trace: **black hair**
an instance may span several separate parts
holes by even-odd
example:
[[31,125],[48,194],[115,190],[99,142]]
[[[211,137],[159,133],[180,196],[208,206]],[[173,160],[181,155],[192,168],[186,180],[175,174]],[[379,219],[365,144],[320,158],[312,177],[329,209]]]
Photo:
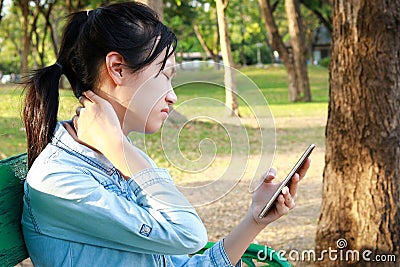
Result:
[[89,11],[82,11],[71,14],[65,27],[58,57],[56,63],[50,66],[34,71],[25,82],[26,96],[23,114],[27,137],[28,166],[30,167],[36,158],[50,141],[56,126],[59,101],[59,81],[62,74],[66,76],[76,97],[81,96],[84,91],[93,90],[96,86],[99,80],[100,67],[104,64],[106,56],[109,52],[114,51],[122,55],[128,68],[135,72],[150,64],[165,50],[167,51],[159,71],[165,67],[166,61],[175,51],[177,43],[176,35],[170,29],[160,22],[155,12],[145,5],[134,2],[112,4]]

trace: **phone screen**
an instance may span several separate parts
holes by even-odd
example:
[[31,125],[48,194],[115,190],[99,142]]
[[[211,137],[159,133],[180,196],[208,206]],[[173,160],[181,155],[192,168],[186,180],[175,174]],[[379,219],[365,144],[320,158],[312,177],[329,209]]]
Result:
[[315,144],[311,144],[302,155],[298,161],[286,177],[282,182],[282,183],[277,189],[271,198],[267,203],[263,209],[258,216],[261,219],[265,216],[268,211],[272,206],[284,187],[285,186],[289,183],[294,174],[299,171],[299,170],[302,166],[307,158],[308,158],[315,147]]

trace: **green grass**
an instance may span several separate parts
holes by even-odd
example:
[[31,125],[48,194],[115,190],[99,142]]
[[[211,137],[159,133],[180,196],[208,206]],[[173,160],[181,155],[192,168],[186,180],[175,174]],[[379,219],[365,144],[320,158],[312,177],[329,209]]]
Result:
[[[23,88],[16,86],[0,86],[0,142],[0,159],[5,158],[22,153],[26,151],[26,139],[24,127],[22,121],[22,112],[24,99]],[[72,117],[78,102],[77,101],[69,90],[60,90],[60,96],[59,119],[64,120]]]
[[[254,125],[254,115],[250,108],[254,109],[257,116],[269,116],[269,110],[275,118],[302,118],[306,119],[317,117],[326,116],[328,95],[328,73],[326,69],[320,67],[310,66],[309,71],[313,102],[309,103],[289,103],[288,98],[286,72],[283,67],[274,67],[262,68],[248,67],[240,69],[246,79],[253,82],[240,87],[239,96],[239,109],[247,129],[249,148],[245,140],[233,140],[235,142],[246,144],[239,148],[243,150],[250,149],[252,154],[261,144],[260,131]],[[5,158],[26,151],[26,140],[23,126],[21,122],[21,112],[23,101],[22,88],[15,86],[0,86],[0,137],[0,158]],[[218,107],[216,100],[223,104],[225,97],[222,86],[199,83],[188,85],[180,85],[175,88],[179,100],[177,106],[182,104],[181,109],[189,114],[215,114],[215,118],[225,118],[221,113],[224,105]],[[218,145],[218,154],[227,156],[231,151],[230,136],[226,130],[213,120],[189,122],[182,130],[179,137],[179,147],[188,159],[195,159],[199,157],[198,143],[202,140],[211,137]],[[71,118],[74,113],[78,103],[69,90],[60,90],[60,100],[59,120],[65,120]],[[278,129],[277,134],[284,133],[280,144],[289,144],[294,140],[298,139],[301,134],[306,139],[313,137],[321,139],[320,133],[322,129],[314,129],[316,133],[312,134],[313,129],[304,128],[305,133],[299,133],[298,129],[291,128],[289,124],[287,129]],[[160,132],[152,135],[146,135],[146,145],[150,154],[154,157],[156,162],[161,163],[166,161],[162,151],[162,143],[160,143]],[[201,99],[201,102],[189,102],[194,99]],[[239,127],[230,129],[232,131],[241,130]],[[165,135],[163,140],[168,140]]]

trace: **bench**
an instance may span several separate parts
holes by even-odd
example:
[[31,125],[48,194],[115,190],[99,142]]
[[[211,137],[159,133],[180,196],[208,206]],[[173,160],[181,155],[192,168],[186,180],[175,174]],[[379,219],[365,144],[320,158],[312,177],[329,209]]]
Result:
[[[21,225],[20,221],[22,212],[23,185],[27,171],[27,156],[26,153],[2,160],[0,160],[0,267],[14,266],[29,257],[23,238]],[[287,260],[283,258],[271,248],[256,244],[251,244],[245,253],[242,258],[243,262],[248,266],[255,267],[257,262],[266,263],[261,266],[291,266]],[[208,248],[212,246],[215,242],[208,242],[206,246],[197,253],[202,253]],[[269,257],[264,256],[265,251]],[[259,251],[263,251],[262,255]],[[267,258],[264,260],[259,258]]]

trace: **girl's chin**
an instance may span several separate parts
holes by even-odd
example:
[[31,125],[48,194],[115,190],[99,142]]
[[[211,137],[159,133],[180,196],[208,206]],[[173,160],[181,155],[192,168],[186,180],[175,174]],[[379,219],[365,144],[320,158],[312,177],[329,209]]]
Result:
[[157,127],[145,128],[147,129],[143,132],[146,134],[152,134],[160,130],[161,126],[161,125]]
[[151,134],[157,132],[161,127],[162,123],[158,124],[154,124],[150,125],[148,124],[144,126],[133,125],[127,126],[129,125],[125,125],[125,127],[123,127],[123,131],[125,135],[127,135],[133,132],[147,134]]
[[160,130],[162,124],[158,125],[146,126],[145,129],[135,130],[129,131],[132,132],[136,132],[146,134],[152,134]]

